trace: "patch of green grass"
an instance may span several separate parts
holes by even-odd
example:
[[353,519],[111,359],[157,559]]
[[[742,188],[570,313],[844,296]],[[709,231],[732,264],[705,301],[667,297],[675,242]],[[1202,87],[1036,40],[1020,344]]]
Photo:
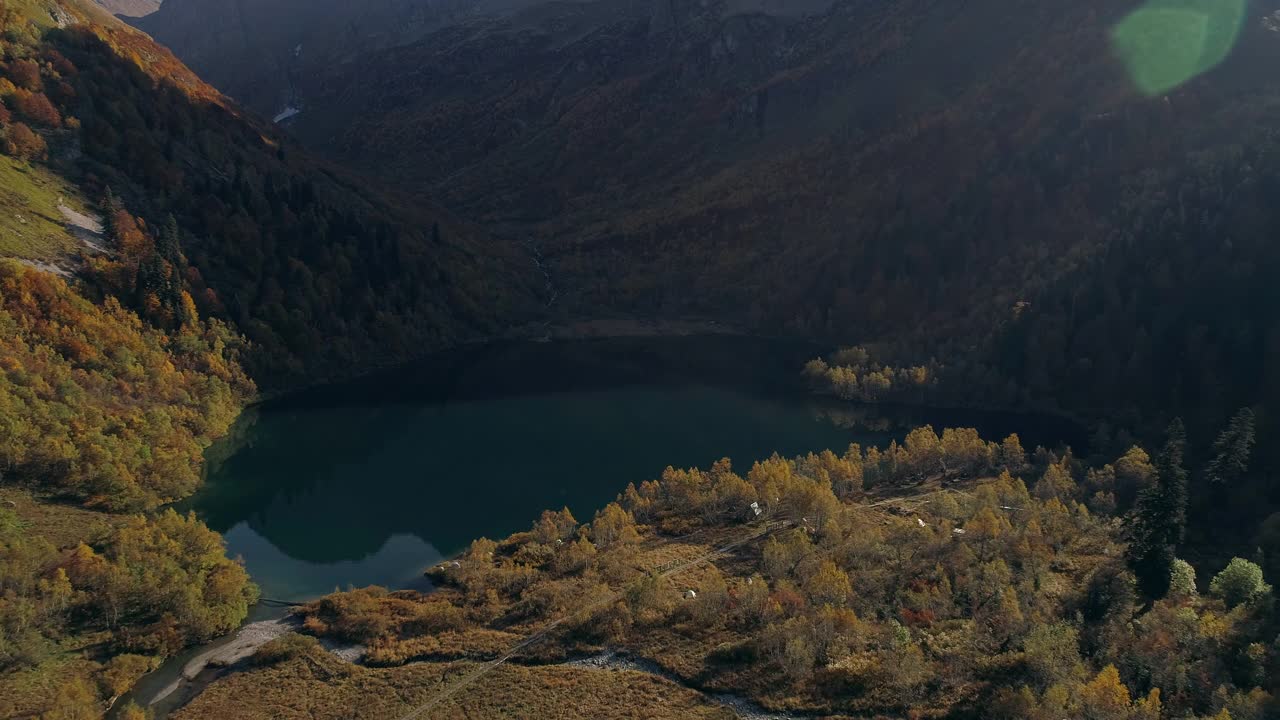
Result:
[[0,673],[0,718],[34,718],[50,709],[55,699],[68,685],[81,679],[93,679],[101,665],[85,656],[92,653],[98,645],[108,639],[108,633],[99,632],[73,635],[49,646],[46,654],[37,665]]
[[56,25],[52,12],[54,5],[46,0],[7,0],[7,6],[18,12],[20,16],[32,22],[40,30],[46,30]]
[[0,155],[0,257],[11,257],[20,259],[52,261],[75,253],[78,243],[67,229],[58,207],[59,197],[68,206],[78,210],[85,204],[78,199],[78,191],[68,183],[42,167]]
[[[89,656],[110,636],[104,631],[85,630],[52,640],[38,650],[33,659],[34,664],[0,672],[0,718],[24,718],[35,717],[48,710],[60,691],[70,683],[95,677],[101,666]],[[58,548],[72,547],[81,540],[92,540],[106,532],[110,523],[122,522],[123,518],[61,504],[44,502],[26,490],[15,487],[0,487],[0,522],[18,522],[25,536],[42,537]]]
[[44,537],[57,548],[73,547],[81,541],[94,542],[109,533],[112,527],[121,525],[127,518],[86,509],[70,504],[54,502],[49,499],[38,497],[27,490],[15,487],[0,487],[0,509],[11,511],[28,535]]

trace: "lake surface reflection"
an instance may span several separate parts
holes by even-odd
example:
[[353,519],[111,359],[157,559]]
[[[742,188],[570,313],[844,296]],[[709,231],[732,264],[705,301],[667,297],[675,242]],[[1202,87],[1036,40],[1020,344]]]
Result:
[[483,536],[498,538],[529,527],[543,509],[568,506],[582,522],[631,483],[658,477],[666,466],[704,466],[728,456],[742,473],[758,458],[844,448],[851,442],[884,444],[915,423],[976,425],[990,436],[1018,429],[1015,419],[978,414],[855,408],[810,397],[797,385],[800,365],[819,351],[811,347],[729,337],[506,343],[460,350],[372,378],[311,391],[250,410],[229,440],[211,449],[206,487],[186,504],[225,536],[230,554],[242,557],[266,598],[304,600],[345,586],[427,587],[421,571]]

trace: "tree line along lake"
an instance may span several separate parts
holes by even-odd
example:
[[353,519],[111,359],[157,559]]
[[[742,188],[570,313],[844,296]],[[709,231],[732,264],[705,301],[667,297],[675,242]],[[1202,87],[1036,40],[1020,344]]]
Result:
[[846,447],[851,443],[886,445],[916,425],[977,427],[988,440],[1019,431],[1028,447],[1080,442],[1078,429],[1053,418],[921,408],[857,406],[809,394],[800,382],[800,367],[824,348],[734,335],[498,343],[460,348],[395,370],[270,401],[247,411],[231,436],[209,450],[205,488],[181,507],[194,511],[225,536],[229,554],[242,558],[265,598],[297,602],[350,586],[428,587],[422,570],[462,550],[474,537],[500,538],[530,526],[543,509],[567,507],[583,522],[630,484],[659,477],[665,467],[705,467],[725,456],[742,472],[774,452],[786,456]]

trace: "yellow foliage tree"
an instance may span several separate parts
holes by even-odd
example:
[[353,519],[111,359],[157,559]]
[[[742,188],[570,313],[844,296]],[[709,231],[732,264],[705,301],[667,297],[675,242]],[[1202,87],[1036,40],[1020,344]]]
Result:
[[848,575],[831,560],[824,560],[819,566],[817,570],[804,584],[804,590],[814,604],[820,606],[841,606],[847,603],[852,594],[852,589]]
[[639,541],[639,536],[633,516],[615,502],[608,505],[597,513],[591,524],[591,533],[592,539],[599,547],[608,547],[620,544],[629,544]]
[[1083,716],[1088,720],[1128,720],[1130,713],[1130,694],[1126,686],[1121,682],[1117,668],[1113,665],[1108,665],[1091,680],[1082,687],[1080,693]]

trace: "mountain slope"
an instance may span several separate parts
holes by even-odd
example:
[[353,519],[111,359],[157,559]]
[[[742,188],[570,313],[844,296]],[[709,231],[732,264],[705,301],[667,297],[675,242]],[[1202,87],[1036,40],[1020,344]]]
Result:
[[[878,344],[884,352],[918,361],[934,355],[960,367],[975,399],[986,403],[1048,405],[1078,411],[1142,409],[1203,415],[1211,426],[1277,383],[1271,375],[1274,325],[1261,309],[1277,250],[1265,241],[1275,213],[1255,190],[1270,183],[1272,131],[1280,104],[1269,70],[1280,58],[1280,36],[1264,22],[1276,3],[1252,5],[1224,65],[1151,98],[1140,74],[1180,43],[1154,35],[1151,58],[1124,56],[1114,41],[1116,29],[1144,22],[1131,1],[999,3],[994,0],[867,2],[844,1],[783,14],[767,3],[544,3],[502,16],[454,23],[404,45],[375,45],[299,77],[292,90],[303,112],[290,121],[305,145],[345,164],[445,202],[452,210],[540,247],[557,282],[558,305],[566,315],[709,316],[757,331]],[[1202,342],[1204,316],[1234,311],[1233,352],[1181,352]],[[1150,368],[1136,384],[1126,378],[1135,356],[1123,343],[1135,336],[1162,348],[1138,353]],[[200,0],[171,0],[165,9],[216,18],[220,13]],[[1209,304],[1201,293],[1163,296],[1183,283],[1232,298]],[[1218,265],[1214,242],[1232,242],[1237,265]],[[1152,0],[1155,14],[1164,6],[1198,12],[1196,0]],[[1188,386],[1190,376],[1208,378],[1213,391]],[[1200,196],[1198,214],[1188,212],[1188,192]]]
[[241,563],[228,557],[220,537],[195,517],[157,508],[186,497],[200,484],[204,449],[226,432],[257,390],[245,367],[269,390],[355,372],[503,327],[524,305],[523,274],[534,269],[525,252],[492,242],[481,231],[421,199],[403,208],[366,180],[316,160],[222,97],[168,53],[94,4],[72,0],[0,0],[0,715],[7,718],[138,717],[144,713],[117,701],[138,679],[172,654],[238,628],[258,596]]
[[[184,279],[200,310],[235,321],[256,347],[250,361],[258,378],[276,386],[349,372],[500,330],[532,305],[521,283],[534,268],[524,249],[496,241],[420,196],[404,205],[366,180],[320,162],[224,98],[148,38],[91,7],[59,6],[30,0],[33,14],[58,20],[47,30],[33,30],[29,42],[50,71],[7,94],[10,109],[37,95],[49,110],[37,122],[26,117],[48,149],[48,166],[100,197],[111,189],[146,228],[161,229],[170,215],[177,221]],[[9,68],[39,66],[11,56]]]
[[[250,0],[246,2],[209,4],[184,2],[166,4],[156,14],[132,22],[165,45],[183,49],[183,59],[203,77],[240,102],[268,117],[300,102],[296,87],[310,75],[328,66],[374,49],[410,43],[442,27],[505,16],[529,6],[539,4],[542,0],[433,0],[426,2],[388,0],[354,3],[332,0]],[[570,6],[583,0],[569,0]]]
[[[289,108],[298,109],[308,103],[304,88],[314,74],[326,72],[329,67],[379,50],[411,44],[448,27],[484,27],[494,23],[507,23],[516,27],[566,26],[578,34],[626,18],[652,20],[655,27],[671,27],[683,12],[679,3],[624,0],[434,0],[430,1],[380,0],[356,4],[335,1],[269,0],[214,4],[200,0],[171,1],[153,15],[131,21],[165,45],[176,49],[201,76],[240,102],[270,118]],[[728,14],[764,12],[774,16],[802,16],[826,9],[833,0],[726,0],[723,11]]]
[[162,0],[94,0],[101,6],[113,15],[129,17],[142,17],[157,11],[161,6]]

